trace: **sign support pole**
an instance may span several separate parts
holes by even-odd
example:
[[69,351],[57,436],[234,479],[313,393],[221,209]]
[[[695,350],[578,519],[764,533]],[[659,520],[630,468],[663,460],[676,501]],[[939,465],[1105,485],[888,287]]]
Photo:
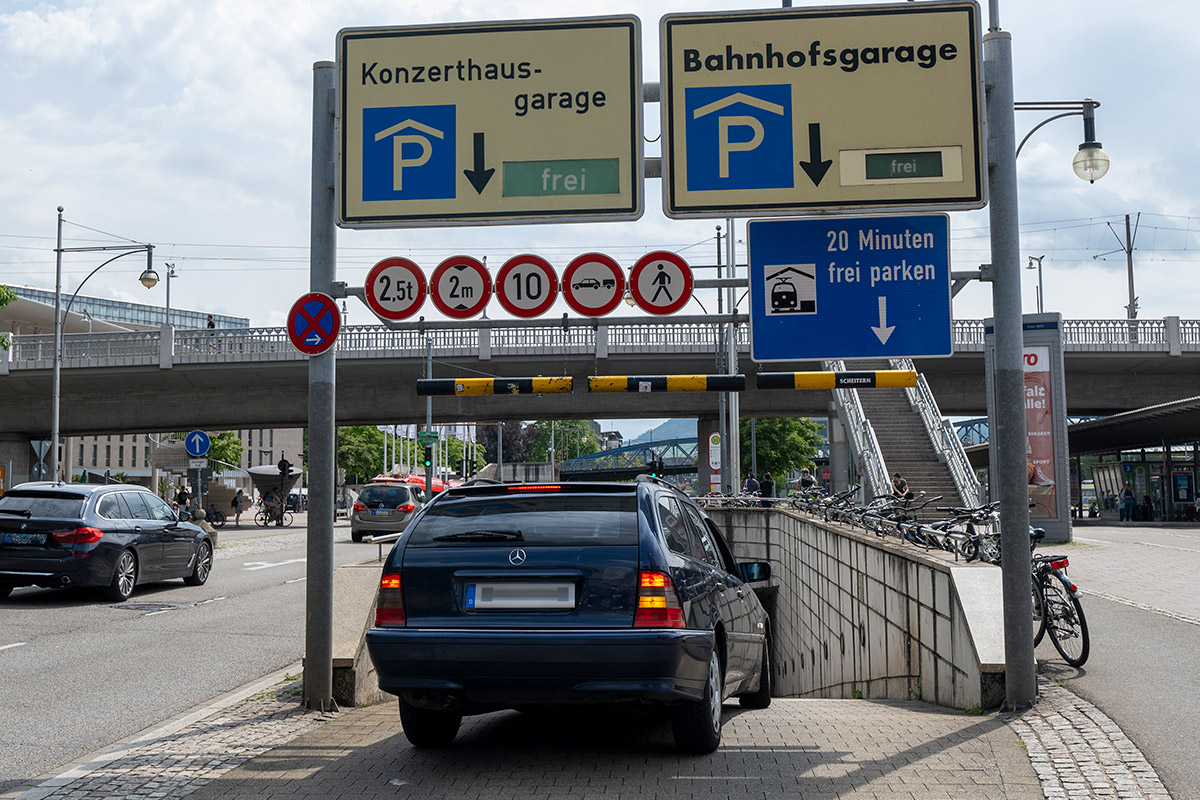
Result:
[[[309,516],[307,554],[304,690],[304,706],[324,711],[337,709],[332,694],[333,600],[333,544],[335,505],[336,446],[335,415],[335,348],[331,348],[321,354],[309,357]],[[332,294],[336,277],[336,238],[334,193],[336,161],[335,116],[336,64],[322,60],[314,64],[310,254],[310,291]]]
[[1005,709],[1015,711],[1030,708],[1036,699],[1036,667],[1034,659],[1030,581],[1029,513],[1026,459],[1021,288],[1021,274],[1013,92],[1011,35],[999,28],[998,0],[991,0],[991,24],[983,42],[987,103],[987,129],[992,140],[989,176],[989,210],[993,281],[993,310],[995,330],[995,419],[988,424],[997,455],[998,475],[993,477],[993,485],[998,485],[1001,517],[1002,575],[1006,692]]

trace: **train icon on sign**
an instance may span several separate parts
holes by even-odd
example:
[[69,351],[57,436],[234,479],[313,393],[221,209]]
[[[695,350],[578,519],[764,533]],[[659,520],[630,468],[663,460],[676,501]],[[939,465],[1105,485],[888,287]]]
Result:
[[766,296],[770,306],[764,310],[767,316],[779,314],[817,314],[816,269],[815,264],[765,266],[764,271]]
[[430,199],[453,199],[456,195],[456,107],[451,105],[363,108],[363,167],[362,184],[364,201]]

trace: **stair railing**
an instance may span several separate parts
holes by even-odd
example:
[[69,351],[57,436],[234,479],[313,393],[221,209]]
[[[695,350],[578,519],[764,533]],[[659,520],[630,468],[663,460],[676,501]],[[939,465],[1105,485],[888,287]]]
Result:
[[[911,406],[921,417],[929,439],[939,459],[946,463],[958,492],[963,502],[970,506],[977,506],[983,503],[982,488],[970,464],[961,441],[948,420],[942,417],[940,410],[923,374],[918,373],[917,386],[905,388],[905,392]],[[891,369],[902,370],[916,370],[912,359],[890,359]]]
[[[889,474],[872,425],[865,415],[856,389],[833,389],[834,402],[846,431],[852,455],[861,466],[866,483],[866,499],[890,493],[891,489]],[[844,361],[840,360],[823,361],[823,369],[838,372],[847,370]]]

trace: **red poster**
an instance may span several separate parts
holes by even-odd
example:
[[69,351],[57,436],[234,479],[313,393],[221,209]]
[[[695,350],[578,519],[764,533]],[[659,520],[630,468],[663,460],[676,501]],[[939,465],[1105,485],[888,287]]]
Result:
[[1031,503],[1035,504],[1030,509],[1031,518],[1055,518],[1055,493],[1056,479],[1054,465],[1054,420],[1052,403],[1049,347],[1024,347],[1024,377],[1026,424],[1027,475]]

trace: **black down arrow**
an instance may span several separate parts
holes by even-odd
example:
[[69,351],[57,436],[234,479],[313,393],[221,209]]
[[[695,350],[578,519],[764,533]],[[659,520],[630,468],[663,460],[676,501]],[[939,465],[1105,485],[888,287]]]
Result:
[[473,135],[474,166],[473,170],[464,170],[463,173],[474,187],[478,194],[482,194],[495,171],[494,169],[484,169],[485,156],[484,133],[476,131]]
[[832,164],[832,160],[821,160],[821,150],[820,127],[819,123],[810,123],[808,127],[809,131],[809,137],[810,161],[800,161],[800,165],[808,175],[816,187],[819,185]]

